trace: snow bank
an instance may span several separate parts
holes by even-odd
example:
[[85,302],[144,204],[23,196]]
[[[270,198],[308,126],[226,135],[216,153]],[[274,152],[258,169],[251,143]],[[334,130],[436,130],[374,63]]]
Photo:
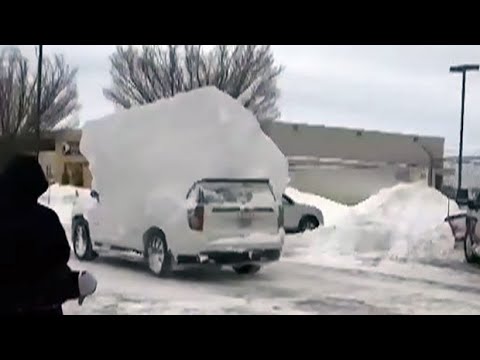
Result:
[[122,224],[126,230],[135,227],[144,231],[153,225],[164,227],[178,226],[179,217],[185,222],[185,197],[193,183],[204,178],[269,178],[279,200],[288,183],[288,162],[272,140],[263,133],[256,118],[238,102],[215,88],[202,88],[151,104],[116,113],[96,121],[85,123],[80,148],[89,161],[93,177],[93,188],[100,193],[101,201],[102,220],[108,219],[113,224]]
[[[420,183],[415,184],[401,184],[389,189],[383,190],[362,203],[349,209],[342,222],[333,227],[328,227],[293,237],[288,240],[285,258],[292,260],[310,263],[329,265],[336,265],[348,263],[377,262],[387,259],[397,261],[428,261],[448,258],[453,256],[454,240],[448,225],[443,222],[447,214],[448,199],[439,192]],[[451,202],[450,207],[450,213],[459,212],[458,206]]]
[[50,208],[56,212],[65,228],[67,229],[70,227],[73,207],[78,201],[87,202],[90,197],[90,190],[82,188],[78,188],[73,186],[65,186],[57,184],[52,184],[49,188],[39,199],[39,203]]
[[[402,184],[390,189],[384,190],[354,208],[353,216],[357,226],[367,225],[384,229],[388,236],[384,245],[388,250],[389,257],[402,259],[415,258],[432,258],[443,257],[453,250],[454,240],[449,227],[444,221],[448,211],[448,199],[442,194],[434,189],[428,187],[422,183],[415,184]],[[460,211],[457,204],[450,202],[450,212],[455,213]]]
[[348,206],[341,204],[335,202],[317,195],[302,192],[294,188],[290,187],[286,189],[286,194],[294,200],[295,202],[315,207],[321,210],[324,216],[324,224],[327,226],[334,226],[348,214],[350,209]]

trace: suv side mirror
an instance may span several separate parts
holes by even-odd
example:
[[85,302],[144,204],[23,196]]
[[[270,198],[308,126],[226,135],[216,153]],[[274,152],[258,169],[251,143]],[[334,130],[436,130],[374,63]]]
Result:
[[284,194],[282,197],[282,204],[285,206],[289,206],[294,205],[294,201],[286,196]]
[[99,194],[96,190],[92,190],[90,194],[90,196],[96,200],[98,202],[100,201],[100,197]]

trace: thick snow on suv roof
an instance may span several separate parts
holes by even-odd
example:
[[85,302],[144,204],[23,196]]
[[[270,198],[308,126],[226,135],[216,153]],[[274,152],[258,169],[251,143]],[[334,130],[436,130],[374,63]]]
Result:
[[89,161],[94,180],[93,187],[101,194],[102,200],[117,221],[131,222],[151,212],[158,218],[166,208],[171,210],[164,216],[175,216],[171,205],[180,205],[193,183],[204,178],[255,178],[270,179],[275,194],[279,200],[288,182],[288,164],[286,159],[271,139],[263,133],[255,116],[234,99],[213,87],[196,90],[148,105],[127,110],[84,124],[80,149]]

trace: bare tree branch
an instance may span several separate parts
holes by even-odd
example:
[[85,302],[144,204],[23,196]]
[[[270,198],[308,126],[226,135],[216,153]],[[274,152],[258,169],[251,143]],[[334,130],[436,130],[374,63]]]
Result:
[[[13,47],[4,49],[0,54],[0,135],[15,136],[20,133],[33,132],[37,119],[36,111],[37,97],[37,74],[29,72],[28,60],[22,55],[18,48]],[[79,108],[76,81],[77,70],[67,64],[62,56],[56,55],[52,58],[44,57],[42,83],[42,98],[40,106],[40,125],[42,130],[53,128],[56,124]]]
[[267,123],[277,120],[280,115],[277,103],[280,94],[277,84],[278,77],[283,71],[282,67],[276,65],[270,46],[266,45],[217,45],[213,50],[206,52],[202,51],[201,45],[186,45],[181,48],[177,45],[169,45],[165,47],[154,45],[144,45],[141,50],[130,47],[118,47],[115,53],[110,57],[111,67],[112,85],[104,91],[106,98],[123,108],[150,103],[163,98],[168,98],[180,92],[188,91],[205,86],[215,86],[240,101],[247,108],[255,114],[260,123]]

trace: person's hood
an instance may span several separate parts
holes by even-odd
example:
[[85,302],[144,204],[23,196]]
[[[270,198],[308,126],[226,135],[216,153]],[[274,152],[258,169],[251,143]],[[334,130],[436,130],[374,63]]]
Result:
[[8,163],[0,177],[0,202],[9,204],[20,203],[18,204],[32,203],[36,203],[38,199],[48,188],[48,182],[40,165],[34,156],[21,155],[17,155]]

